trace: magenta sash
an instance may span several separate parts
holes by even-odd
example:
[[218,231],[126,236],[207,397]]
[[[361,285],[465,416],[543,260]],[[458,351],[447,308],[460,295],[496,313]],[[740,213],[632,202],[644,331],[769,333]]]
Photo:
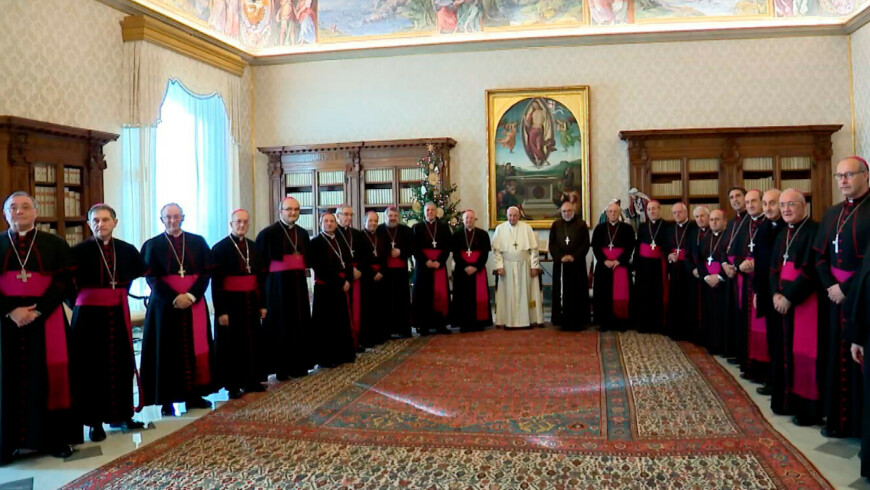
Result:
[[226,276],[223,281],[223,289],[230,292],[253,292],[257,290],[257,279],[256,275],[235,275],[233,276]]
[[270,272],[297,271],[306,269],[304,256],[300,254],[284,254],[281,261],[276,261],[274,260],[270,262],[269,271]]
[[[440,268],[433,270],[433,289],[433,310],[439,312],[443,315],[447,316],[449,297],[448,290],[447,269],[442,263]],[[437,261],[441,251],[434,249],[424,249],[423,253],[430,261]]]
[[388,257],[387,262],[387,268],[407,268],[407,260],[400,257]]
[[[793,386],[792,391],[797,395],[810,400],[819,400],[816,361],[818,354],[818,313],[817,296],[814,291],[805,301],[798,305],[792,305],[794,314],[793,343],[794,370],[792,382]],[[800,271],[794,267],[793,262],[788,262],[781,267],[780,281],[791,282],[800,277]]]
[[[490,308],[488,294],[488,288],[486,272],[485,268],[475,273],[475,293],[476,315],[476,320],[484,321],[489,318]],[[480,258],[481,251],[471,251],[470,255],[466,254],[460,254],[460,256],[466,264],[470,265],[474,263]]]
[[848,271],[840,269],[833,267],[829,268],[835,278],[839,283],[843,283],[849,279],[856,271]]
[[[193,332],[195,363],[195,384],[201,386],[210,384],[209,349],[207,327],[207,312],[204,299],[200,298],[190,307],[193,321]],[[178,294],[187,293],[194,284],[198,278],[198,274],[188,275],[183,278],[174,274],[160,278],[166,283]]]
[[706,267],[708,274],[717,275],[721,274],[722,267],[720,262],[713,261],[708,265]]
[[[612,301],[613,299],[613,313],[616,318],[623,319],[627,319],[629,311],[629,289],[628,272],[626,267],[621,265],[611,270],[613,273]],[[608,260],[617,260],[624,250],[621,248],[604,248],[603,253]]]
[[651,244],[641,243],[640,246],[640,256],[651,259],[658,259],[661,261],[662,275],[662,295],[664,320],[666,321],[667,317],[669,292],[668,293],[669,285],[667,270],[667,262],[666,262],[663,250],[660,248],[652,249]]
[[[62,306],[59,306],[45,317],[44,328],[46,359],[46,365],[48,377],[48,392],[47,407],[50,411],[70,408],[71,402],[69,372],[69,361],[65,326]],[[43,295],[48,289],[52,282],[52,277],[36,272],[28,272],[30,276],[26,284],[15,277],[19,271],[7,271],[0,276],[0,294],[11,297],[30,297],[37,298]]]
[[[128,338],[133,365],[134,375],[140,393],[142,393],[140,376],[135,361],[135,354],[133,349],[132,328],[128,300],[128,293],[126,289],[96,288],[85,288],[78,292],[76,299],[75,306],[82,306],[113,307],[121,306],[123,312],[125,328]],[[138,405],[132,407],[135,413],[140,412],[144,405],[144,397],[140,396]]]
[[[677,259],[678,261],[682,261],[685,260],[686,256],[686,250],[681,248],[677,253]],[[675,252],[677,251],[675,250],[674,250]]]

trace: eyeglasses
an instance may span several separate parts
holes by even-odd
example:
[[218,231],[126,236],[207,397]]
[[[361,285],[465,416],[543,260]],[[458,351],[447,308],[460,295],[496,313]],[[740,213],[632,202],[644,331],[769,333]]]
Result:
[[169,221],[179,221],[183,220],[184,216],[182,215],[166,215],[161,218],[164,222]]
[[783,208],[795,208],[802,204],[800,201],[790,201],[788,202],[780,202],[780,207]]
[[850,171],[842,173],[834,173],[833,176],[836,180],[840,180],[844,178],[844,177],[848,180],[849,180],[853,179],[856,175],[866,173],[865,169],[860,171]]
[[28,204],[25,204],[20,206],[16,205],[12,205],[12,206],[6,208],[7,210],[12,212],[13,213],[17,213],[18,211],[27,212],[28,212],[34,209],[34,207]]

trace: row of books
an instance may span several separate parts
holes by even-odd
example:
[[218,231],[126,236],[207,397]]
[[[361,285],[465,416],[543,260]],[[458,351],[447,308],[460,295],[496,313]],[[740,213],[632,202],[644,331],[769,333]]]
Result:
[[285,177],[285,186],[291,187],[310,186],[312,185],[312,174],[309,172],[300,173],[298,172],[296,173],[286,173],[284,177]]
[[344,203],[344,191],[340,190],[336,191],[320,191],[319,195],[319,199],[318,206],[337,206]]
[[774,188],[775,185],[773,177],[765,177],[767,178],[751,179],[744,179],[744,186],[747,190],[756,189],[762,192],[764,192],[770,189]]
[[718,195],[719,191],[719,184],[718,179],[706,179],[702,180],[693,180],[689,181],[689,195]]
[[422,167],[415,167],[413,168],[403,168],[399,169],[399,177],[401,181],[418,181],[422,180],[425,176]]
[[391,204],[393,201],[393,193],[391,188],[389,189],[366,189],[365,194],[366,204],[380,205],[381,204]]
[[81,193],[76,191],[72,191],[68,188],[64,188],[65,193],[64,200],[64,216],[78,216],[82,215],[81,206]]
[[688,162],[689,172],[719,172],[719,159],[713,158],[708,158],[706,159],[690,159]]
[[[748,157],[743,159],[743,171],[773,171],[773,158],[769,157]],[[749,187],[749,184],[744,184],[748,187]]]
[[71,185],[81,185],[82,181],[81,182],[82,171],[80,168],[70,167],[64,167],[64,183]]
[[56,183],[56,169],[55,165],[51,164],[34,164],[34,181],[42,183]]
[[321,185],[339,185],[344,184],[344,171],[325,171],[318,173],[318,183]]
[[313,222],[314,224],[314,214],[300,214],[297,220],[297,224],[301,227],[308,230],[314,230]]
[[652,161],[650,166],[651,172],[656,173],[676,173],[681,172],[681,159],[671,159],[669,160],[656,160]]
[[798,157],[785,157],[781,158],[780,163],[781,170],[811,170],[813,162],[813,158],[808,156],[800,156]]
[[285,197],[291,197],[296,199],[299,203],[300,207],[309,207],[313,206],[313,193],[309,191],[307,192],[288,192]]
[[84,233],[84,226],[80,225],[73,226],[67,226],[65,229],[65,238],[70,246],[80,243],[85,240]]
[[40,216],[56,216],[57,212],[56,203],[57,202],[56,189],[54,186],[44,186],[36,185],[34,188],[34,197],[36,201]]
[[654,196],[674,196],[682,194],[682,188],[680,180],[676,180],[671,182],[663,183],[652,183],[652,192]]
[[393,177],[393,173],[392,169],[374,169],[372,170],[366,170],[364,176],[366,183],[375,183],[392,182]]
[[810,193],[812,189],[811,188],[812,183],[811,179],[781,179],[781,189],[792,188],[804,193]]
[[414,189],[410,188],[399,188],[399,202],[404,204],[407,203],[411,203],[414,199]]

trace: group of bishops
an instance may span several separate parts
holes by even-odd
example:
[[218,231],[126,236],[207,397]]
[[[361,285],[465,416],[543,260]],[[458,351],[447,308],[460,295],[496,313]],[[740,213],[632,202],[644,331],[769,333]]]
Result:
[[[464,331],[478,331],[493,323],[485,267],[491,247],[488,233],[475,227],[476,215],[470,209],[463,214],[464,227],[455,233],[436,219],[434,203],[425,205],[426,220],[411,228],[399,222],[399,209],[387,208],[385,223],[379,225],[377,212],[367,213],[364,230],[352,229],[353,209],[348,205],[320,215],[320,233],[312,238],[296,224],[301,208],[293,197],[280,202],[279,220],[262,230],[253,241],[247,237],[251,218],[244,209],[233,210],[229,223],[230,233],[211,248],[202,236],[183,230],[184,214],[179,204],[165,204],[159,214],[165,231],[146,241],[140,250],[112,235],[118,221],[115,210],[103,203],[92,206],[87,216],[93,237],[73,247],[54,234],[36,230],[37,202],[26,192],[14,192],[2,205],[9,228],[0,241],[0,465],[36,451],[66,458],[83,439],[82,425],[89,426],[89,438],[95,442],[107,438],[103,424],[123,430],[144,428],[133,416],[144,406],[159,405],[164,416],[176,416],[176,403],[185,403],[187,409],[211,407],[205,397],[224,386],[233,398],[264,390],[269,374],[280,380],[305,376],[317,365],[327,368],[354,361],[357,352],[395,337],[410,338],[412,323],[420,334],[449,333],[448,323]],[[135,362],[128,296],[132,281],[144,277],[150,287],[143,333],[140,369]],[[453,297],[447,282],[447,257],[454,255]],[[211,284],[215,328],[204,295]],[[410,257],[416,261],[412,291],[408,277]],[[138,385],[139,401],[134,405],[131,375]],[[308,270],[313,271],[313,298],[309,298]],[[63,303],[73,309],[70,322],[64,312]]]

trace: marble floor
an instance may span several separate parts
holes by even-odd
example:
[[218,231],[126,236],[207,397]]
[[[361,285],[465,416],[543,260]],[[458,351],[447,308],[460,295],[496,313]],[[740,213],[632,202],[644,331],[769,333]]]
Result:
[[[208,409],[196,409],[186,412],[183,404],[178,404],[176,408],[179,417],[161,417],[159,407],[148,407],[135,418],[151,424],[148,429],[126,433],[119,430],[107,430],[107,439],[99,443],[88,442],[77,447],[76,453],[65,461],[48,456],[43,456],[21,459],[8,466],[0,468],[0,490],[45,490],[57,488],[92,470],[141,446],[152,442],[186,425],[207,413]],[[739,369],[717,357],[722,365],[731,373],[758,406],[771,425],[808,457],[830,483],[837,489],[870,489],[870,484],[859,476],[859,461],[857,455],[860,448],[859,440],[854,439],[829,439],[822,436],[819,427],[797,427],[791,421],[791,417],[774,415],[769,408],[769,398],[757,394],[755,390],[757,386],[739,377]],[[226,391],[208,397],[215,409],[227,400]]]

